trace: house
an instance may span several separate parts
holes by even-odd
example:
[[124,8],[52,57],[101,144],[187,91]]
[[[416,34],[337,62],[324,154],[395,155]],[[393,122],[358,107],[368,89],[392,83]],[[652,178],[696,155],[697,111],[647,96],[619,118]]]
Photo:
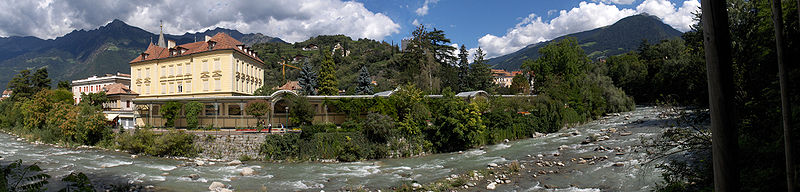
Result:
[[286,90],[297,91],[302,89],[303,88],[299,85],[299,81],[287,81],[285,84],[279,87],[276,87],[272,89],[275,90]]
[[513,74],[502,69],[491,69],[492,74],[493,78],[493,82],[497,85],[501,87],[510,87],[512,83],[513,75]]
[[81,95],[84,94],[95,93],[99,93],[103,91],[103,87],[113,84],[122,84],[128,86],[131,84],[131,77],[129,74],[117,73],[115,74],[106,74],[103,76],[92,76],[85,79],[82,79],[71,81],[71,88],[73,93],[73,97],[75,104],[79,104],[82,100]]
[[313,44],[309,44],[302,48],[303,51],[309,51],[318,50],[318,46],[317,45],[312,43]]
[[0,101],[1,101],[10,97],[11,97],[12,93],[14,92],[9,89],[7,89],[2,92],[2,96],[0,97]]
[[134,113],[135,107],[133,101],[139,94],[131,90],[128,86],[121,83],[114,83],[103,87],[102,91],[106,93],[109,102],[103,103],[104,113],[107,119],[116,125],[127,129],[134,128],[135,124],[135,117]]

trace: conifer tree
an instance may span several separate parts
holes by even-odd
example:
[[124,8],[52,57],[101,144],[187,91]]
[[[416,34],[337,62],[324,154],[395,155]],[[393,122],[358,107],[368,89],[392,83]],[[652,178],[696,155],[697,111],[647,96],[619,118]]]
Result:
[[38,92],[40,90],[44,89],[48,89],[50,88],[51,80],[48,76],[48,72],[46,67],[45,67],[38,69],[33,75],[31,82],[32,86],[33,86],[34,92]]
[[317,95],[317,89],[316,91],[317,81],[317,72],[313,71],[312,67],[310,63],[306,61],[306,62],[302,67],[300,72],[300,76],[298,79],[298,83],[300,87],[301,85],[301,94],[308,95]]
[[469,70],[468,51],[464,45],[462,45],[459,51],[458,58],[459,58],[458,69],[458,78],[459,82],[458,86],[454,90],[458,92],[469,88]]
[[323,58],[320,65],[320,69],[318,77],[319,82],[318,87],[318,93],[321,95],[338,95],[338,84],[336,76],[336,67],[330,54],[326,53],[321,55]]
[[479,47],[476,52],[474,56],[474,61],[470,68],[470,82],[471,86],[469,87],[473,90],[480,90],[489,91],[492,87],[492,79],[491,70],[484,60],[485,53],[483,53],[483,50]]
[[365,95],[372,94],[373,92],[372,84],[372,80],[369,73],[367,68],[366,65],[362,65],[360,70],[359,72],[359,76],[357,82],[358,85],[356,89],[356,93],[361,95]]

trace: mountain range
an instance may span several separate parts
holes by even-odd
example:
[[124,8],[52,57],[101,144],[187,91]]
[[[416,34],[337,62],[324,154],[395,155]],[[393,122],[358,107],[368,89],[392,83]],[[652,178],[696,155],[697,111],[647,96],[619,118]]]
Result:
[[486,62],[495,69],[504,69],[509,71],[518,70],[524,61],[529,59],[534,60],[539,57],[538,50],[549,43],[561,40],[567,37],[572,37],[576,38],[587,55],[593,59],[621,54],[631,51],[636,50],[643,40],[653,43],[672,38],[680,37],[682,33],[668,25],[663,23],[660,19],[655,16],[644,14],[640,14],[624,18],[611,25],[587,31],[561,36],[552,40],[529,45],[524,48],[512,53],[486,60]]
[[[63,80],[72,80],[84,78],[94,75],[100,75],[117,72],[130,73],[128,62],[145,50],[150,42],[156,43],[158,39],[158,34],[151,33],[135,26],[131,26],[118,19],[111,22],[94,30],[76,30],[58,38],[46,40],[31,36],[21,37],[0,37],[0,87],[5,88],[7,84],[19,70],[47,67],[53,83]],[[166,39],[175,40],[177,44],[181,44],[193,42],[197,39],[202,41],[205,35],[212,36],[220,32],[224,32],[248,45],[267,42],[276,42],[287,43],[280,39],[257,33],[244,34],[239,31],[221,28],[201,32],[173,35],[165,34]]]

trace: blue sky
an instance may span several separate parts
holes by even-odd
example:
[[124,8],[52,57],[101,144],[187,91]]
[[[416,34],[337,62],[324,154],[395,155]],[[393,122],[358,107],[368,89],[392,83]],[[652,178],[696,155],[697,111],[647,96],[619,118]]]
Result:
[[637,14],[646,13],[659,17],[666,23],[681,31],[686,31],[693,22],[692,13],[699,10],[699,0],[499,0],[492,1],[480,0],[406,0],[402,1],[380,0],[263,0],[253,1],[231,0],[194,0],[192,4],[182,0],[114,0],[94,1],[72,0],[55,1],[51,0],[0,0],[0,37],[17,36],[34,36],[44,39],[52,39],[66,34],[74,30],[88,30],[95,29],[117,19],[154,33],[158,33],[161,19],[164,21],[164,32],[171,34],[202,31],[219,27],[238,30],[245,33],[258,33],[283,39],[291,43],[305,40],[313,36],[342,34],[355,38],[366,38],[396,43],[409,35],[417,23],[443,30],[455,45],[466,45],[472,53],[480,45],[490,58],[516,51],[528,45],[565,35],[609,25],[625,17]]

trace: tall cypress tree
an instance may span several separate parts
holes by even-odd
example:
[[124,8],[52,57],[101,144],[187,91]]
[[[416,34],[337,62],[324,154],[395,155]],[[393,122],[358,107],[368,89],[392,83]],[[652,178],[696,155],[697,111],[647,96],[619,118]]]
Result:
[[371,85],[372,80],[369,73],[367,68],[366,65],[362,65],[360,70],[359,72],[359,76],[357,80],[358,85],[356,89],[356,93],[361,95],[365,95],[372,94],[373,92],[372,83]]
[[322,56],[323,58],[320,65],[320,69],[318,78],[319,82],[318,87],[318,91],[320,95],[338,95],[338,82],[336,76],[336,67],[334,62],[330,54],[329,55],[326,50]]
[[305,95],[317,95],[317,91],[315,87],[317,86],[317,73],[312,69],[312,65],[308,62],[306,61],[304,65],[302,67],[300,72],[300,76],[298,79],[298,83],[302,88],[301,93]]

